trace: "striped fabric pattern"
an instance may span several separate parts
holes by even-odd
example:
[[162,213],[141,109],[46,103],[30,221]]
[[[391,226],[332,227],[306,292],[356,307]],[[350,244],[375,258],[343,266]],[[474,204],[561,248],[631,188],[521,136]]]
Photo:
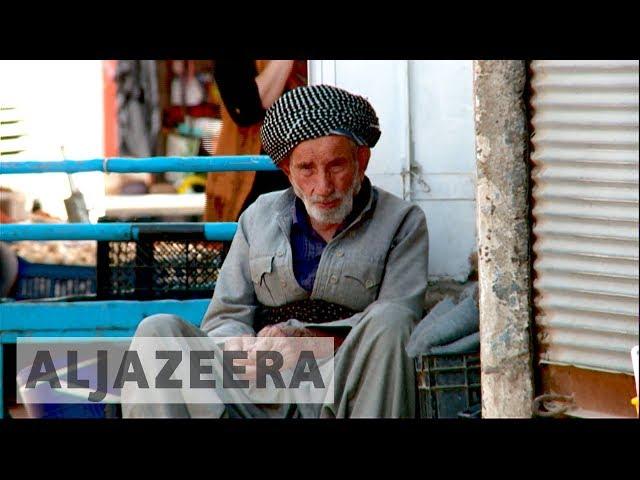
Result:
[[277,164],[283,160],[293,148],[303,141],[333,134],[342,134],[351,137],[359,144],[374,148],[381,134],[378,117],[371,104],[365,98],[336,87],[325,85],[313,85],[300,87],[285,93],[268,109],[260,133],[264,150]]

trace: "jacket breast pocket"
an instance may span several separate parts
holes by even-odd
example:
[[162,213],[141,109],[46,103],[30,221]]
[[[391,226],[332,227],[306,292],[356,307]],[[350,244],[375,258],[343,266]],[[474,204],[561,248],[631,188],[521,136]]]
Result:
[[269,255],[252,258],[250,258],[249,263],[250,272],[257,299],[261,304],[269,306],[275,306],[279,305],[279,282],[273,268],[273,263],[274,259],[273,255]]
[[356,262],[346,264],[343,268],[343,287],[342,291],[344,304],[358,310],[362,310],[377,299],[379,288],[382,280],[384,269],[384,264],[364,261]]

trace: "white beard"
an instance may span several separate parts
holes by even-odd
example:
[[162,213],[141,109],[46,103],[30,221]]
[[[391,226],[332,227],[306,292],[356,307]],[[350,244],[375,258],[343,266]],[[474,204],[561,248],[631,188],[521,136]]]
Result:
[[[310,198],[306,197],[293,181],[291,182],[295,193],[303,202],[307,212],[312,219],[321,224],[326,225],[333,225],[342,223],[353,209],[354,196],[358,194],[361,188],[361,181],[356,173],[353,183],[348,191],[343,194],[335,193],[327,197],[312,195]],[[315,202],[330,202],[336,200],[341,200],[339,205],[328,211],[315,206]]]

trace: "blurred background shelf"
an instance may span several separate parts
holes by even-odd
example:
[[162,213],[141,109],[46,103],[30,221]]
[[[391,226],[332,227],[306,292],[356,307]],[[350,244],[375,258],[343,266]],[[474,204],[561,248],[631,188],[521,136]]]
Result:
[[188,193],[186,194],[154,194],[132,195],[108,195],[105,197],[106,205],[106,215],[110,217],[127,218],[135,217],[172,215],[173,216],[191,216],[202,215],[204,211],[205,201],[205,193]]

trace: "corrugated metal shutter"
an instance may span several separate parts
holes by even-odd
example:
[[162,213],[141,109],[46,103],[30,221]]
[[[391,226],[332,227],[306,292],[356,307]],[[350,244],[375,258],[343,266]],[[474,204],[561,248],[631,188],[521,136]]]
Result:
[[604,371],[631,373],[630,349],[638,343],[639,288],[638,261],[639,196],[638,179],[638,61],[532,61],[533,152],[532,159],[535,271],[535,304],[538,310],[536,318],[541,362],[575,366]]
[[629,353],[638,340],[638,61],[563,61],[532,61],[533,151],[531,155],[534,205],[535,303],[538,309],[536,321],[540,329],[539,341],[541,362],[577,366],[606,371],[633,373]]

